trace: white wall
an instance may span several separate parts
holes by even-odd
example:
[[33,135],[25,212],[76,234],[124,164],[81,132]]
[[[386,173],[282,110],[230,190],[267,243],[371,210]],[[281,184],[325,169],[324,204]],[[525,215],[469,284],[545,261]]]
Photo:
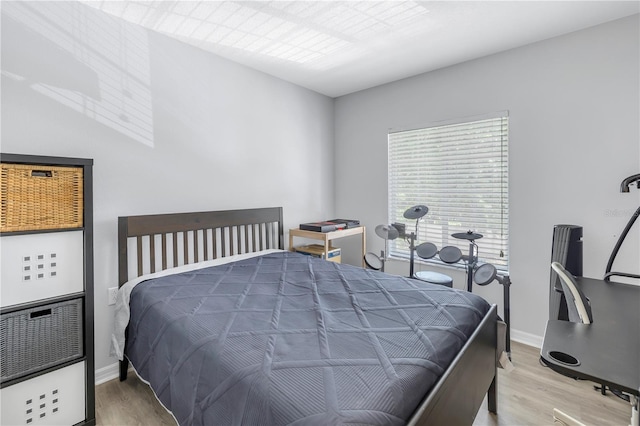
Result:
[[94,158],[96,369],[113,364],[116,360],[108,356],[113,310],[106,305],[107,288],[117,286],[117,217],[122,215],[277,206],[284,206],[285,228],[333,214],[333,100],[108,16],[75,2],[2,2],[2,152]]
[[[387,222],[387,129],[506,110],[510,113],[510,263],[512,314],[512,328],[522,337],[540,341],[548,315],[548,294],[552,231],[554,224],[576,224],[584,227],[584,275],[601,278],[617,237],[640,202],[640,190],[621,195],[618,188],[623,178],[640,172],[640,58],[639,15],[567,35],[338,98],[335,105],[336,173],[336,210],[360,218],[368,227],[368,249],[379,252],[384,242],[373,233],[375,225]],[[625,242],[613,270],[640,273],[640,226],[638,222]],[[494,303],[502,304],[501,288],[498,283],[476,290]],[[390,265],[388,270],[407,275],[409,266],[403,262]],[[448,270],[454,277],[456,287],[464,289],[464,274]]]

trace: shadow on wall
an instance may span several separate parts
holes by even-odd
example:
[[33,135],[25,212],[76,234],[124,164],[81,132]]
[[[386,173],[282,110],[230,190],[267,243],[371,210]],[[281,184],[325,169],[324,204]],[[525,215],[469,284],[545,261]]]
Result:
[[148,36],[145,30],[125,24],[75,2],[4,2],[2,6],[2,68],[3,84],[22,85],[75,111],[150,147],[154,145],[148,45]]

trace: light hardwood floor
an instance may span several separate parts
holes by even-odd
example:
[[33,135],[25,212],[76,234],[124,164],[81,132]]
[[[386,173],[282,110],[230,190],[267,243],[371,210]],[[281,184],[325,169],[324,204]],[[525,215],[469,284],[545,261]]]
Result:
[[[512,346],[512,358],[515,369],[508,373],[499,369],[498,382],[498,416],[488,413],[485,400],[473,425],[501,426],[530,425],[553,425],[553,408],[557,408],[586,424],[592,426],[617,425],[624,426],[629,424],[631,410],[629,404],[609,393],[605,397],[593,390],[593,383],[586,381],[577,381],[555,373],[539,364],[539,349],[514,342]],[[96,387],[96,416],[98,425],[175,425],[173,417],[165,411],[147,385],[140,381],[134,373],[130,373],[128,379],[124,382],[113,380]]]

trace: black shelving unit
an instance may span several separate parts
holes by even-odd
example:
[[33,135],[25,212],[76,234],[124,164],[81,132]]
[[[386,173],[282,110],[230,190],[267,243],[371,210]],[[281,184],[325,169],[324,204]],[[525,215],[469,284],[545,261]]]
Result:
[[[3,225],[0,234],[2,246],[2,297],[0,311],[2,331],[2,378],[0,384],[1,424],[56,425],[62,424],[95,425],[94,299],[92,159],[27,155],[0,153],[1,164],[13,167],[17,165],[32,166],[39,170],[32,175],[45,179],[54,176],[47,168],[70,168],[82,175],[81,223],[77,226],[14,230]],[[7,189],[8,178],[2,174],[2,204],[11,203],[11,191]],[[57,208],[55,202],[52,207],[38,205],[42,212]],[[79,405],[84,395],[84,419]],[[74,280],[66,280],[69,274],[74,274]],[[8,211],[4,205],[2,211],[3,215]],[[21,199],[22,204],[31,203]],[[66,281],[75,281],[72,286]]]

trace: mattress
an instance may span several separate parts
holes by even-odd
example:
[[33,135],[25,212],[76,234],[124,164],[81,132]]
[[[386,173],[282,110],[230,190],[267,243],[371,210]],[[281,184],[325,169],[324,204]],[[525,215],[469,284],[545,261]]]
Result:
[[489,309],[489,304],[479,296],[458,290],[348,265],[330,262],[293,252],[277,252],[229,263],[143,281],[130,291],[130,316],[125,353],[142,379],[149,382],[157,397],[181,425],[300,424],[309,425],[343,424],[400,425],[406,422],[473,332]]

